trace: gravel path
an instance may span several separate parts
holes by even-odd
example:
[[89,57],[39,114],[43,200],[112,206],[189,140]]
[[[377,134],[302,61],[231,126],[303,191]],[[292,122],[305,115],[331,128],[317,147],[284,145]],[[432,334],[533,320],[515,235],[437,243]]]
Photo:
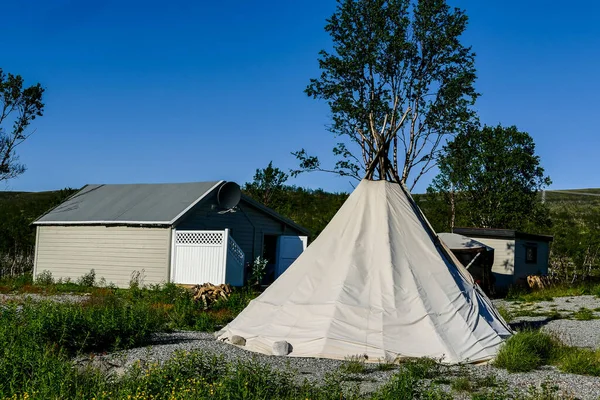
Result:
[[542,330],[555,335],[563,342],[570,346],[593,348],[597,349],[600,348],[600,319],[596,319],[587,321],[581,321],[563,319],[550,321],[546,325],[542,327]]
[[[344,362],[336,360],[270,356],[249,352],[235,346],[216,341],[212,334],[199,332],[177,332],[165,334],[155,334],[153,345],[95,357],[92,364],[108,372],[120,374],[139,360],[144,364],[167,361],[178,350],[185,351],[200,350],[210,354],[222,356],[229,362],[246,361],[253,360],[267,364],[276,369],[294,371],[299,382],[306,379],[319,385],[327,373],[337,371]],[[596,400],[600,399],[600,378],[563,373],[552,367],[546,367],[527,373],[509,373],[505,370],[496,368],[490,365],[468,365],[460,366],[441,367],[440,376],[451,380],[461,376],[469,376],[471,381],[475,382],[479,379],[495,379],[498,385],[495,390],[517,394],[526,394],[531,385],[538,387],[546,382],[558,386],[560,394],[566,398],[591,399]],[[378,371],[375,364],[366,364],[367,368],[366,373],[346,375],[350,385],[359,384],[360,392],[366,395],[373,392],[390,379],[396,370]],[[452,393],[456,399],[471,399],[471,393]],[[450,391],[449,381],[441,384],[445,390]],[[577,321],[577,323],[596,321]]]
[[[600,299],[599,297],[588,295],[580,296],[558,297],[551,301],[529,302],[508,301],[503,299],[493,300],[494,305],[499,308],[504,308],[510,311],[527,310],[535,312],[550,312],[555,311],[567,315],[577,311],[582,308],[586,308],[592,310],[600,308]],[[596,310],[594,312],[596,316],[600,317],[600,311]]]
[[90,295],[82,294],[67,294],[45,295],[34,293],[23,293],[21,294],[0,294],[0,303],[10,301],[18,302],[31,301],[45,301],[49,300],[60,303],[71,303],[82,302],[88,299]]
[[109,354],[105,356],[95,357],[95,362],[108,361],[118,374],[125,369],[130,367],[140,359],[144,363],[164,362],[173,356],[176,351],[186,351],[201,350],[208,354],[222,356],[228,362],[247,361],[254,360],[266,363],[277,369],[291,368],[309,380],[320,379],[328,372],[336,371],[344,361],[337,360],[268,356],[258,353],[254,353],[232,345],[217,341],[211,333],[186,331],[178,331],[180,332],[155,334],[152,345]]
[[538,387],[545,383],[558,386],[560,397],[567,399],[596,400],[600,399],[600,378],[596,377],[587,376],[564,373],[551,366],[546,366],[530,372],[524,373],[510,373],[503,369],[496,368],[490,365],[480,366],[471,366],[467,367],[472,377],[477,377],[494,376],[498,382],[504,382],[505,386],[500,384],[500,388],[514,394],[525,394],[531,385]]
[[[600,348],[600,298],[586,295],[587,296],[563,297],[557,297],[552,301],[530,302],[520,302],[501,300],[493,300],[494,305],[498,308],[502,307],[513,313],[522,313],[540,314],[557,312],[561,314],[562,319],[554,319],[550,317],[541,315],[535,316],[520,316],[509,322],[517,328],[526,326],[539,327],[544,331],[554,334],[566,344],[571,346],[591,348]],[[592,315],[595,319],[578,321],[574,319],[574,313],[583,308],[590,310]]]

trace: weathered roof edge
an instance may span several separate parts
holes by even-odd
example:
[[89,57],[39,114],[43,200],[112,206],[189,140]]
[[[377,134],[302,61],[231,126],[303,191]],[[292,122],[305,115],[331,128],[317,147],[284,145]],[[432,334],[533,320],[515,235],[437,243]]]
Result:
[[246,195],[242,193],[242,200],[264,212],[281,221],[291,226],[295,229],[303,233],[307,236],[310,236],[310,231],[306,228],[296,223],[290,219],[281,215],[274,210],[266,206]]
[[479,228],[454,228],[454,233],[456,233],[471,237],[495,238],[502,239],[513,239],[536,240],[549,242],[553,241],[553,236],[526,233],[515,230],[505,229]]
[[30,226],[35,225],[40,225],[39,220],[45,216],[53,211],[61,205],[67,201],[68,201],[86,189],[90,184],[86,184],[77,191],[70,196],[65,199],[55,206],[51,208],[45,212],[37,218],[31,224],[30,222]]

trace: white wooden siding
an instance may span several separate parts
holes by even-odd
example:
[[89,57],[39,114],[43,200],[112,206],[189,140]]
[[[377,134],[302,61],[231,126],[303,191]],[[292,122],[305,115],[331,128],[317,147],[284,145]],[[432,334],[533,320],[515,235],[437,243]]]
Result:
[[471,236],[476,240],[494,248],[494,262],[492,270],[496,279],[495,285],[498,287],[506,287],[512,284],[514,279],[515,257],[515,239],[498,239],[482,238]]
[[167,273],[169,264],[170,228],[113,227],[99,226],[38,226],[36,249],[35,273],[38,274],[45,270],[49,270],[54,278],[70,278],[74,281],[94,268],[97,281],[105,277],[107,284],[111,282],[120,287],[128,287],[133,271],[143,272],[143,284],[163,283],[167,281]]
[[227,248],[224,244],[227,242],[226,231],[181,231],[175,230],[174,255],[174,263],[171,280],[176,283],[185,284],[192,284],[211,283],[216,285],[225,283],[225,260]]

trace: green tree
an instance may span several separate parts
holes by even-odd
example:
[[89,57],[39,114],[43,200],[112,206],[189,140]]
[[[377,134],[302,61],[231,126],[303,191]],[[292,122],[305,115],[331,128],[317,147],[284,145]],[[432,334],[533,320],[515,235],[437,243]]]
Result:
[[0,277],[7,275],[13,275],[31,271],[36,234],[32,222],[76,192],[74,189],[67,188],[59,191],[32,193],[14,192],[0,192]]
[[528,133],[519,131],[516,127],[503,127],[499,125],[495,127],[485,126],[481,128],[474,126],[467,131],[456,136],[453,141],[447,144],[439,160],[439,172],[428,189],[429,193],[436,193],[444,199],[450,209],[451,221],[455,218],[463,224],[477,227],[523,229],[529,226],[538,226],[548,224],[548,211],[537,197],[537,191],[551,183],[550,178],[544,175],[544,170],[540,165],[540,158],[535,153],[535,143]]
[[314,240],[329,222],[347,198],[347,193],[328,193],[320,189],[312,190],[284,184],[289,176],[271,163],[265,168],[256,170],[253,181],[245,184],[243,188],[244,193],[254,199],[263,203],[282,215],[292,220],[310,231],[310,238]]
[[44,104],[42,102],[42,97],[44,90],[39,83],[25,88],[23,79],[20,75],[6,74],[0,67],[0,182],[17,177],[25,171],[25,166],[19,163],[15,149],[32,134],[26,130],[35,118],[43,115]]
[[273,167],[272,160],[266,168],[256,170],[253,181],[245,184],[243,190],[251,197],[261,202],[266,206],[272,207],[273,203],[277,203],[277,202],[281,196],[284,185],[288,178],[288,175],[277,167]]
[[328,101],[333,120],[329,130],[341,140],[332,150],[338,161],[332,168],[323,167],[317,157],[311,156],[303,149],[294,153],[301,165],[291,175],[309,171],[325,171],[355,178],[382,179],[405,183],[414,171],[413,186],[421,176],[433,167],[444,136],[461,131],[474,116],[472,106],[478,95],[473,86],[475,80],[474,53],[460,42],[460,38],[466,28],[468,18],[462,10],[450,8],[444,0],[338,0],[338,7],[325,26],[333,41],[333,52],[322,50],[318,61],[322,72],[320,77],[311,80],[305,92],[311,97]]

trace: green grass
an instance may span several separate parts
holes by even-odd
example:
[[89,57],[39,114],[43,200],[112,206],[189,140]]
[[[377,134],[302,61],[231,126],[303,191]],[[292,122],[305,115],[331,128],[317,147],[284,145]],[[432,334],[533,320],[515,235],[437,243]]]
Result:
[[556,356],[557,352],[562,346],[560,342],[552,337],[539,331],[522,331],[509,338],[501,347],[494,362],[495,366],[506,369],[510,372],[528,372],[552,361]]
[[[179,353],[171,360],[162,365],[138,365],[119,377],[108,378],[104,373],[91,367],[77,366],[72,362],[73,358],[86,359],[93,353],[100,353],[146,345],[154,332],[183,329],[213,330],[234,318],[257,294],[249,289],[235,290],[228,300],[219,300],[207,310],[193,300],[190,292],[175,285],[167,285],[144,288],[134,285],[126,290],[109,287],[88,287],[93,278],[89,274],[86,281],[80,279],[80,284],[50,281],[34,283],[27,279],[6,281],[15,293],[63,293],[69,288],[75,293],[89,292],[84,303],[59,303],[51,301],[18,300],[6,302],[0,313],[0,399],[148,399],[190,399],[203,398],[226,399],[321,399],[328,400],[369,398],[360,392],[357,382],[351,382],[346,373],[356,374],[395,368],[394,377],[369,397],[377,400],[400,399],[450,399],[451,395],[438,385],[446,384],[456,391],[472,392],[478,398],[510,399],[509,394],[499,398],[501,391],[490,390],[498,385],[494,377],[474,378],[464,371],[456,379],[441,381],[445,374],[442,366],[434,359],[408,359],[397,364],[387,361],[368,368],[363,357],[350,357],[341,368],[342,374],[333,373],[320,385],[298,381],[290,371],[273,369],[256,362],[231,363],[199,352]],[[599,353],[588,350],[567,348],[550,337],[538,332],[522,332],[512,337],[502,348],[496,364],[510,370],[529,370],[545,363],[552,363],[564,371],[581,374],[598,375],[600,368]],[[522,399],[542,399],[539,389]],[[523,356],[534,355],[532,361]]]
[[361,374],[366,371],[365,360],[364,356],[358,355],[354,355],[352,356],[348,356],[340,367],[339,370],[344,373],[355,374]]
[[600,350],[592,350],[567,346],[555,338],[538,330],[518,332],[503,344],[494,362],[495,366],[506,369],[510,372],[528,372],[546,364],[558,366],[562,371],[582,375],[600,376]]
[[589,320],[596,319],[599,317],[596,317],[593,310],[583,307],[582,307],[571,315],[577,320]]
[[591,295],[600,296],[600,283],[581,283],[576,285],[568,285],[562,284],[539,290],[530,290],[516,286],[510,287],[505,300],[529,302],[552,301],[557,297],[577,296],[586,295]]
[[466,376],[461,376],[463,377],[459,377],[452,381],[451,385],[451,389],[455,391],[459,391],[470,392],[474,391],[475,388],[472,383],[470,377]]
[[396,399],[401,400],[424,399],[451,399],[452,397],[434,384],[426,384],[424,385],[420,382],[425,379],[431,379],[439,375],[440,366],[435,360],[426,358],[416,359],[406,360],[400,364],[398,372],[391,378],[389,382],[379,389],[371,398],[375,400],[387,400]]
[[564,317],[561,313],[554,309],[545,312],[541,312],[524,308],[512,309],[510,310],[504,307],[498,307],[498,311],[501,315],[505,321],[509,322],[514,320],[520,317],[545,317],[551,320],[561,319]]
[[392,370],[396,368],[395,360],[391,359],[382,359],[384,360],[379,360],[379,361],[376,366],[376,367],[378,371],[387,371]]
[[173,284],[157,285],[146,287],[140,287],[139,282],[133,281],[129,289],[119,289],[113,286],[97,286],[93,270],[78,279],[77,283],[63,280],[56,281],[48,274],[40,274],[34,282],[30,274],[15,278],[0,280],[0,293],[17,294],[32,293],[48,296],[60,294],[88,294],[90,300],[103,302],[108,301],[116,301],[130,306],[134,305],[142,310],[147,309],[150,313],[159,312],[163,315],[165,329],[182,329],[212,332],[222,327],[235,318],[258,293],[250,288],[235,289],[228,299],[220,299],[205,311],[202,304],[193,300],[191,291]]
[[[312,384],[307,381],[299,382],[290,370],[275,369],[254,360],[234,363],[226,362],[223,358],[197,351],[176,353],[174,357],[163,364],[136,364],[122,376],[109,378],[103,373],[89,367],[76,367],[71,361],[72,354],[82,354],[71,347],[65,347],[66,338],[51,336],[41,340],[40,335],[45,329],[38,319],[46,317],[33,315],[29,310],[17,312],[15,307],[10,306],[0,332],[0,348],[3,353],[0,357],[0,399],[180,399],[184,400],[199,399],[272,399],[355,400],[359,399],[390,400],[434,399],[448,400],[453,397],[431,380],[443,375],[442,367],[433,359],[413,359],[399,363],[397,372],[373,394],[368,396],[361,392],[357,382],[349,382],[344,375],[330,373],[322,384]],[[482,378],[474,380],[465,375],[451,383],[453,390],[470,391],[484,387],[492,387],[497,385],[495,378]],[[81,335],[69,329],[71,317],[59,318],[72,311],[54,310],[50,319],[63,328],[70,340],[87,347]],[[127,340],[128,332],[122,333],[121,348],[134,342]],[[543,399],[532,391],[533,395],[518,397],[525,400]],[[514,399],[510,395],[492,397],[497,400]],[[481,399],[493,399],[486,394],[476,394]],[[145,325],[132,319],[131,324]],[[114,312],[106,303],[106,308]],[[38,305],[30,304],[34,309]],[[30,330],[34,333],[27,335]]]
[[476,386],[481,387],[494,387],[498,386],[498,382],[495,375],[488,375],[484,377],[479,377],[475,378],[475,380]]
[[600,350],[594,350],[579,348],[571,348],[563,354],[558,363],[559,368],[563,371],[566,372],[583,375],[600,376]]

